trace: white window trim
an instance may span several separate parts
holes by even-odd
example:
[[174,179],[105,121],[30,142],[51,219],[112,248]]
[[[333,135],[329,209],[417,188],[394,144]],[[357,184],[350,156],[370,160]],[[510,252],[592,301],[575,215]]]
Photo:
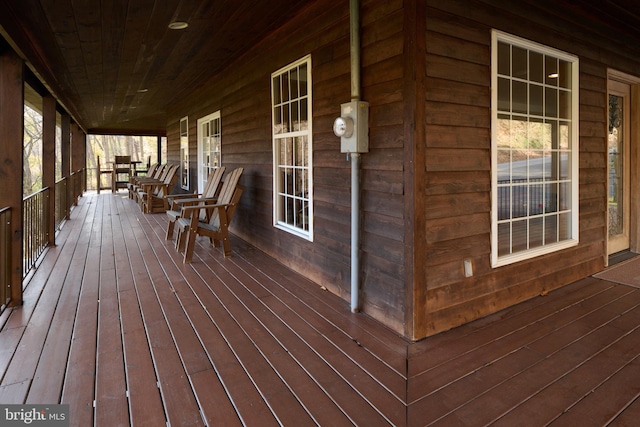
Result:
[[203,135],[201,130],[203,124],[212,121],[216,119],[221,120],[221,113],[219,109],[218,111],[201,118],[197,120],[197,131],[198,145],[197,149],[198,159],[197,157],[198,165],[197,181],[198,183],[198,192],[202,193],[204,189],[205,180],[203,180],[202,167],[204,163],[203,142]]
[[[312,76],[311,72],[312,68],[311,55],[306,56],[294,62],[287,65],[272,73],[270,78],[271,98],[272,133],[273,195],[273,223],[274,227],[313,242],[314,219],[313,186],[313,137],[312,121],[313,116],[312,111]],[[292,132],[287,135],[290,137],[303,136],[307,136],[308,140],[308,211],[308,230],[304,230],[278,220],[280,212],[278,210],[279,205],[277,188],[280,188],[280,175],[278,170],[279,162],[276,151],[276,135],[274,131],[275,127],[273,96],[273,78],[278,75],[303,63],[307,63],[308,125],[307,131]]]
[[[515,263],[578,245],[579,241],[579,87],[579,60],[577,56],[515,36],[496,30],[492,30],[491,71],[491,95],[492,99],[491,116],[491,171],[492,175],[491,188],[492,192],[491,227],[491,263],[493,268]],[[497,184],[498,178],[498,153],[496,141],[497,137],[498,107],[498,62],[498,41],[516,45],[523,48],[555,56],[559,59],[572,63],[571,136],[571,188],[572,192],[571,211],[571,238],[560,242],[504,256],[498,257],[498,196]]]

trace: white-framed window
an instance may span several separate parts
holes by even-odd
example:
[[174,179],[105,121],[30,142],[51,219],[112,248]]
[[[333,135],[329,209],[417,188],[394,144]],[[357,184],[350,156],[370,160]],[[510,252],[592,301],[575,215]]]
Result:
[[274,183],[273,201],[275,226],[309,240],[313,240],[312,141],[311,111],[312,103],[311,57],[307,56],[272,74],[272,115]]
[[578,75],[578,58],[561,51],[494,30],[492,36],[492,264],[497,267],[577,245],[578,241]]
[[188,123],[188,117],[185,117],[180,120],[180,173],[181,187],[186,190],[189,190],[189,146]]
[[210,173],[221,166],[221,117],[220,110],[214,113],[199,119],[197,123],[198,125],[198,191],[202,192],[206,183]]

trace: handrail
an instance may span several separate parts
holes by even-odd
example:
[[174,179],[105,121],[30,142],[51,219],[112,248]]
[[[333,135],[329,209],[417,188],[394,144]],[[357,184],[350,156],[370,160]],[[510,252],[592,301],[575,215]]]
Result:
[[48,199],[51,188],[47,187],[23,199],[23,278],[35,266],[38,259],[47,247],[49,242],[48,235],[49,208]]
[[11,299],[11,272],[12,244],[11,221],[11,207],[6,207],[1,209],[0,210],[0,313],[7,307]]

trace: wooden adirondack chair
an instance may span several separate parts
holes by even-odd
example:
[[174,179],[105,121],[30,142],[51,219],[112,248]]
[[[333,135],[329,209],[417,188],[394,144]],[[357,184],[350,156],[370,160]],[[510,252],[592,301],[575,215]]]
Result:
[[211,204],[216,202],[216,198],[220,189],[223,175],[225,170],[224,166],[216,169],[210,173],[202,193],[179,194],[166,196],[169,202],[170,209],[166,211],[169,221],[167,229],[166,240],[172,240],[175,222],[182,216],[182,208],[186,206],[190,206],[207,203]]
[[157,164],[152,166],[154,170],[150,176],[131,177],[130,181],[127,185],[129,192],[129,198],[134,200],[138,203],[137,193],[141,188],[143,183],[159,183],[163,181],[169,171],[170,164],[161,165]]
[[145,213],[164,212],[169,208],[168,203],[164,196],[169,194],[172,190],[178,177],[176,173],[178,169],[178,165],[171,165],[169,170],[162,182],[143,182],[140,190],[138,190],[137,195],[141,210]]
[[[197,235],[208,237],[214,246],[218,246],[218,242],[222,242],[223,256],[228,257],[232,255],[228,234],[228,228],[244,188],[237,184],[244,169],[238,168],[229,173],[225,179],[215,204],[201,204],[182,208],[182,216],[176,222],[178,229],[178,238],[176,244],[177,250],[184,253],[184,263],[191,263]],[[212,211],[207,222],[205,213],[208,210]]]

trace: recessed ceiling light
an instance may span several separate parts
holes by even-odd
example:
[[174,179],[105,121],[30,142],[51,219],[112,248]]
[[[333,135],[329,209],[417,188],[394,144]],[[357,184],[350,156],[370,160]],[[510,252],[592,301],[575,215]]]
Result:
[[188,23],[187,22],[179,21],[173,21],[175,22],[171,22],[168,26],[170,29],[179,30],[184,29],[188,27]]
[[557,73],[552,73],[548,75],[548,77],[554,79],[559,77],[559,74]]
[[148,89],[146,88],[140,88],[142,89],[138,89],[137,92],[140,93],[144,93],[148,92]]

